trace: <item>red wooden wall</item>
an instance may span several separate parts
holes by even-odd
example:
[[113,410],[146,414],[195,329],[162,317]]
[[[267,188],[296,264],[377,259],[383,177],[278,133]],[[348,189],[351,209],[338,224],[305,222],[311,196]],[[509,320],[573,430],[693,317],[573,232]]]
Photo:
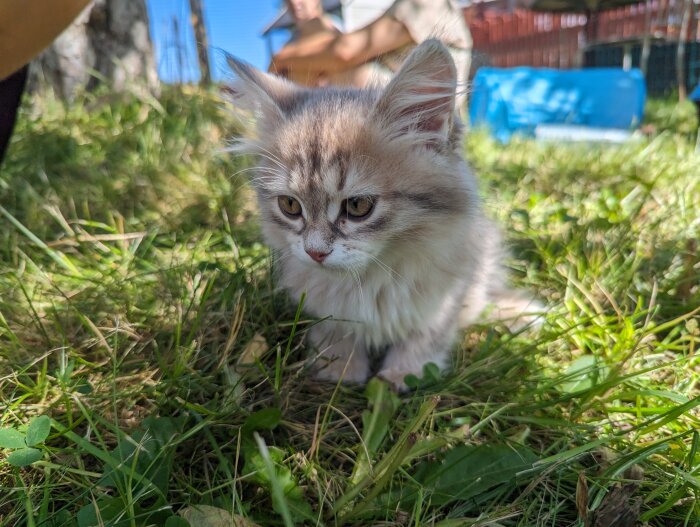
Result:
[[[525,65],[541,67],[570,68],[576,66],[580,56],[579,52],[586,43],[599,43],[641,39],[649,28],[654,39],[678,40],[684,0],[655,0],[602,12],[592,17],[590,26],[586,27],[587,17],[582,14],[561,14],[543,13],[520,9],[508,12],[489,8],[490,3],[476,4],[474,11],[466,14],[474,42],[474,50],[487,56],[491,65],[502,67]],[[700,27],[696,16],[692,16],[688,29],[687,40],[700,40]]]

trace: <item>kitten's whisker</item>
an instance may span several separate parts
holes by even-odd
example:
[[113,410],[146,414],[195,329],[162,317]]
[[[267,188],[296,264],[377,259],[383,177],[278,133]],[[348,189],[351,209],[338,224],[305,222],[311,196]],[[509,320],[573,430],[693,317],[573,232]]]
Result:
[[271,167],[258,167],[257,171],[256,172],[260,174],[263,174],[269,176],[274,176],[277,178],[281,178],[285,177],[285,174],[278,170]]
[[286,248],[279,250],[275,251],[274,257],[275,259],[276,260],[281,262],[293,256],[293,254],[291,248]]
[[280,171],[276,169],[267,167],[259,167],[255,173],[259,176],[253,176],[252,179],[261,178],[266,177],[264,178],[269,178],[272,180],[278,180],[286,178],[286,175]]
[[364,303],[364,297],[361,280],[358,270],[354,267],[350,267],[349,270],[351,271],[352,275],[354,278],[359,290],[360,296],[360,301],[363,305]]
[[[254,166],[255,167],[247,167],[236,172],[228,177],[229,180],[236,178],[242,174],[252,171],[276,176],[285,176],[281,172],[277,172],[270,168]],[[258,178],[253,177],[249,180],[257,180]]]
[[281,169],[286,171],[288,169],[281,160],[270,151],[262,146],[263,145],[258,145],[258,151],[259,149],[258,155],[269,160],[277,165]]
[[398,278],[405,282],[406,280],[403,276],[390,266],[384,262],[376,256],[366,251],[359,250],[368,256],[372,261],[376,263],[393,279],[398,283],[400,283],[395,279]]
[[258,184],[269,185],[271,186],[279,181],[279,179],[275,177],[269,176],[259,176],[257,177],[251,178],[250,177],[248,181],[252,184]]
[[362,251],[370,257],[370,259],[379,265],[389,276],[397,285],[408,285],[411,291],[412,291],[421,298],[424,298],[424,294],[422,294],[416,287],[414,283],[409,285],[409,281],[394,269],[384,262],[377,257],[365,251]]
[[272,152],[260,144],[258,144],[258,149],[264,152],[269,156],[270,156],[269,159],[277,162],[279,166],[284,167],[283,161]]

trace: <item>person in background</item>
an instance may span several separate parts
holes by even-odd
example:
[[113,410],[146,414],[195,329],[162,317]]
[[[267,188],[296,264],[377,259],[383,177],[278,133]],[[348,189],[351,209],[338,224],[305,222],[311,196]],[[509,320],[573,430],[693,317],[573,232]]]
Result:
[[27,64],[56,38],[80,13],[90,2],[90,0],[0,0],[0,165],[10,139],[26,82],[27,74]]
[[335,17],[331,16],[324,12],[321,0],[285,0],[286,7],[291,16],[294,21],[295,26],[290,42],[296,41],[302,38],[324,30],[339,32],[342,28],[340,21]]
[[[339,35],[341,26],[339,22],[325,13],[322,5],[321,0],[285,0],[286,7],[294,22],[294,27],[291,38],[286,44],[289,45],[317,34],[330,34]],[[310,72],[302,70],[286,70],[277,72],[289,79],[300,84],[311,85]]]
[[[365,27],[346,33],[320,28],[301,35],[284,46],[273,58],[270,70],[296,81],[310,86],[343,85],[363,87],[373,83],[383,84],[387,82],[413,47],[431,37],[440,38],[450,51],[456,63],[460,88],[460,95],[457,100],[458,108],[463,112],[465,100],[464,89],[470,68],[472,40],[461,10],[452,0],[396,0],[382,15]],[[288,0],[288,4],[309,2],[320,8],[320,2],[313,0]]]

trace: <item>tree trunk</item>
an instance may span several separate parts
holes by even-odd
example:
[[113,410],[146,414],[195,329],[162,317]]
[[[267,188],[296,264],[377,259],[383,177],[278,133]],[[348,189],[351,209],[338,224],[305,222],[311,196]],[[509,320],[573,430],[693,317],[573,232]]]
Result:
[[202,0],[189,0],[191,15],[191,24],[193,28],[195,36],[198,55],[198,59],[200,74],[200,85],[209,85],[211,81],[210,67],[208,53],[208,39],[203,12]]
[[49,85],[59,97],[69,100],[81,89],[91,89],[104,81],[117,91],[122,91],[134,85],[147,88],[152,92],[156,92],[159,86],[149,29],[145,0],[96,0],[81,15],[32,65],[31,88],[35,89],[42,85]]
[[676,59],[676,68],[679,93],[679,101],[685,101],[687,97],[685,62],[685,53],[686,41],[690,20],[692,5],[692,0],[685,0],[680,31]]
[[647,78],[649,57],[651,48],[651,34],[652,30],[651,26],[652,16],[652,0],[645,0],[645,13],[644,34],[640,60],[640,68],[645,78]]

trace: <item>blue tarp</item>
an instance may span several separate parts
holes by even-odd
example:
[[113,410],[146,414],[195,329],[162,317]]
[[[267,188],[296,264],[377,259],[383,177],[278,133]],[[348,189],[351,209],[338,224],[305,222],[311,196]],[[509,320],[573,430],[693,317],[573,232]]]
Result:
[[700,84],[698,84],[690,94],[689,97],[690,100],[696,103],[700,102]]
[[640,124],[643,116],[646,93],[644,78],[640,70],[634,69],[626,71],[618,68],[594,68],[579,70],[560,70],[520,67],[507,69],[493,68],[480,68],[473,81],[470,99],[470,123],[474,128],[486,126],[499,141],[507,142],[515,132],[532,137],[538,124],[563,124],[628,130]]

